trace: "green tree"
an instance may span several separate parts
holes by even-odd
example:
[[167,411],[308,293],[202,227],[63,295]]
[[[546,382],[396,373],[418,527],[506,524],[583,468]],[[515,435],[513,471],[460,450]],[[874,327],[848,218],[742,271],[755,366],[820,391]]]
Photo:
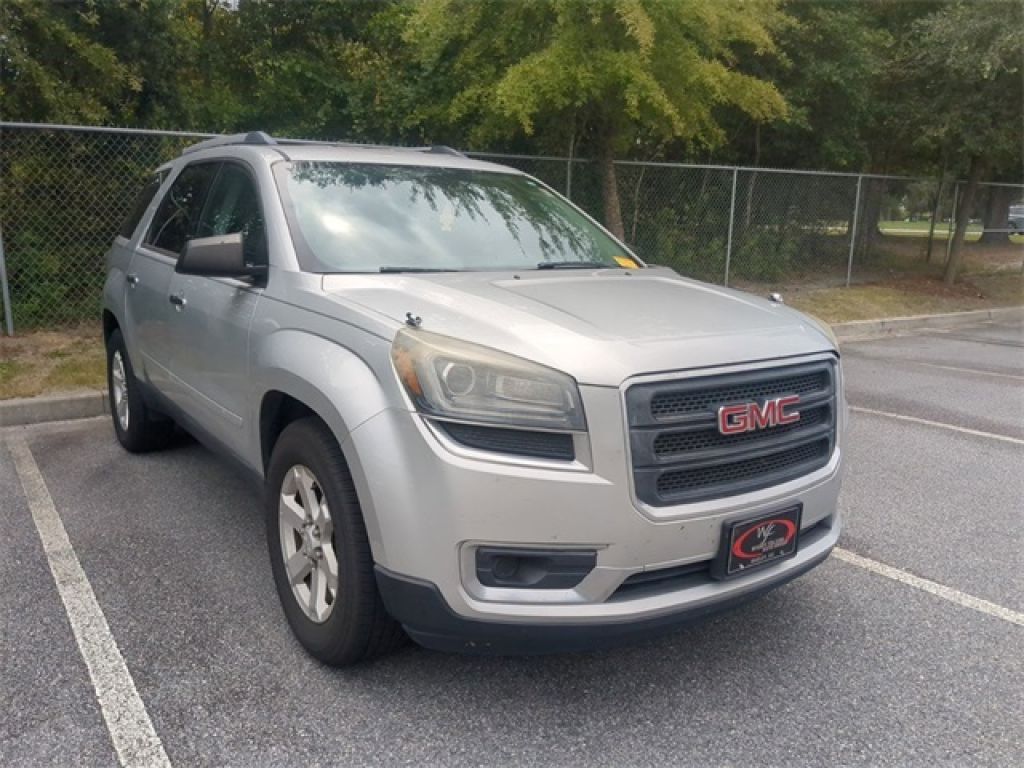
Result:
[[[756,124],[744,130],[736,142],[744,153],[735,159],[741,162],[778,167],[847,170],[861,170],[871,162],[871,146],[867,133],[880,108],[879,87],[886,59],[892,45],[892,36],[879,19],[876,5],[859,2],[815,2],[789,0],[784,8],[794,21],[779,32],[778,44],[783,56],[750,62],[759,75],[774,82],[790,106],[790,119],[767,126]],[[754,137],[749,145],[744,139],[748,134]]]
[[964,238],[980,182],[987,173],[1013,167],[1016,173],[1020,172],[1024,137],[1024,89],[1022,85],[1022,53],[1024,49],[1024,6],[1018,2],[979,3],[955,1],[946,4],[915,22],[899,59],[907,83],[917,89],[917,97],[910,103],[918,135],[952,160],[953,169],[967,170],[967,184],[957,210],[956,229],[943,280],[948,284],[954,283],[960,271]]
[[387,4],[336,0],[301,2],[240,0],[236,12],[222,14],[233,23],[218,49],[228,51],[229,60],[219,62],[216,67],[230,82],[243,104],[235,119],[237,127],[258,128],[304,138],[351,138],[350,92],[364,74],[356,66],[364,53],[363,36],[374,14],[387,8]]
[[763,123],[785,117],[788,107],[774,85],[738,69],[738,50],[742,45],[761,57],[776,53],[775,33],[788,21],[776,0],[672,0],[526,0],[512,3],[499,0],[426,0],[416,5],[406,28],[406,40],[414,47],[423,77],[444,77],[451,85],[450,99],[429,103],[419,119],[471,125],[470,140],[479,145],[508,138],[518,132],[531,135],[541,126],[571,138],[578,135],[597,159],[601,173],[605,223],[616,235],[624,235],[614,160],[638,144],[682,140],[705,146],[719,145],[725,137],[719,121],[723,108],[734,108]]
[[121,62],[113,50],[95,39],[101,21],[94,2],[55,3],[44,0],[3,0],[0,4],[0,116],[7,120],[102,124],[121,114],[125,94],[139,89],[139,82],[130,69]]

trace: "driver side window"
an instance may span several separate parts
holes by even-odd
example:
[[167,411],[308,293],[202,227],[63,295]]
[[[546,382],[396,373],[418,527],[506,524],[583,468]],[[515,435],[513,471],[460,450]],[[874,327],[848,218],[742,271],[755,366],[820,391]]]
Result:
[[239,233],[243,235],[245,264],[255,266],[268,264],[265,228],[260,201],[253,179],[243,167],[234,163],[224,162],[212,188],[193,237],[206,237]]
[[145,240],[146,244],[178,256],[189,238],[194,237],[195,226],[198,222],[209,188],[219,166],[217,162],[191,164],[183,169],[173,183],[160,205],[154,217]]

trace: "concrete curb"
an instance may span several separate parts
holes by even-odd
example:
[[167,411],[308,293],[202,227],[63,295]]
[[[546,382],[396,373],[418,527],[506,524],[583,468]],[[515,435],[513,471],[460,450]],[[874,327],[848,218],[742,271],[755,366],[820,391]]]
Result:
[[[106,392],[86,392],[67,395],[58,395],[0,401],[0,427],[5,427],[55,421],[89,418],[108,414],[108,398]],[[994,321],[1015,319],[1024,317],[1024,307],[1007,308],[934,315],[925,315],[850,322],[833,325],[832,329],[841,341],[885,336],[891,334],[929,328],[944,329]]]
[[55,421],[89,418],[99,416],[108,413],[108,396],[105,392],[88,392],[6,400],[0,401],[0,427],[5,427]]
[[856,321],[831,325],[832,329],[840,341],[885,336],[891,334],[924,329],[947,329],[993,321],[1010,320],[1024,317],[1024,307],[1006,308],[961,312],[956,313],[886,318],[874,320]]

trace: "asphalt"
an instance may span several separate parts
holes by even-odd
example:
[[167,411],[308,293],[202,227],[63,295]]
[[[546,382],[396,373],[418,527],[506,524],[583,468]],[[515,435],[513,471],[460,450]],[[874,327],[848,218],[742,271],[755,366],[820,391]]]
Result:
[[[806,576],[749,605],[658,640],[598,653],[509,659],[443,655],[411,646],[369,665],[342,671],[325,668],[307,657],[287,629],[271,580],[257,490],[223,461],[186,437],[160,455],[128,456],[115,444],[108,421],[100,419],[0,431],[0,524],[4,529],[0,580],[0,766],[116,765],[118,760],[5,442],[25,438],[158,736],[173,766],[338,765],[1010,766],[1024,763],[1024,627],[835,558]],[[1024,326],[1017,321],[843,344],[844,367],[851,413],[847,475],[841,500],[844,549],[1011,611],[1024,611],[1022,536],[1024,433]],[[948,425],[902,420],[875,411]]]

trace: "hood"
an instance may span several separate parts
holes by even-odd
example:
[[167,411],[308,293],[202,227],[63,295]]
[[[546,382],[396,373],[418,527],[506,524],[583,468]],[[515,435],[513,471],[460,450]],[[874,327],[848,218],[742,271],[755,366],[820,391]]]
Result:
[[750,295],[685,279],[665,267],[637,270],[610,269],[487,273],[482,272],[376,275],[326,275],[322,287],[330,297],[382,314],[400,324],[409,312],[421,318],[423,329],[491,347],[567,372],[583,384],[618,386],[630,376],[787,357],[833,350],[832,343],[812,320],[789,308]]

